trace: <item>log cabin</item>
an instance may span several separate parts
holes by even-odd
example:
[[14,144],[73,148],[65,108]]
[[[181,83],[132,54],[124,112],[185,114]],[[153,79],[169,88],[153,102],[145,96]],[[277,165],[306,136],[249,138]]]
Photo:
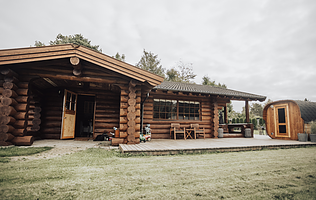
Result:
[[216,138],[219,125],[218,110],[224,108],[225,122],[227,124],[227,113],[226,104],[233,100],[245,101],[247,119],[249,123],[249,101],[264,101],[266,97],[223,88],[193,84],[166,82],[162,82],[164,78],[83,46],[71,44],[49,46],[9,49],[0,50],[0,92],[1,96],[0,113],[0,145],[31,145],[35,139],[70,139],[83,137],[94,138],[105,133],[113,131],[113,127],[117,127],[119,131],[112,141],[112,145],[124,144],[135,144],[140,142],[139,136],[143,129],[143,124],[151,124],[152,138],[170,138],[169,134],[171,123],[179,123],[183,126],[189,126],[193,123],[198,124],[206,130],[206,136]]
[[298,133],[306,133],[311,134],[311,129],[310,122],[316,120],[316,102],[303,101],[295,100],[279,100],[281,101],[276,101],[268,103],[264,108],[263,113],[263,119],[265,120],[267,133],[270,137],[275,139],[294,140],[298,140]]

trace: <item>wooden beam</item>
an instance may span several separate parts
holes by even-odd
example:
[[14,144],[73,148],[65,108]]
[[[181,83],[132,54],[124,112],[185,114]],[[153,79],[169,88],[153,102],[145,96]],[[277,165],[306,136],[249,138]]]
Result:
[[248,101],[245,101],[245,108],[246,118],[246,122],[249,123],[250,122],[249,119],[249,105]]

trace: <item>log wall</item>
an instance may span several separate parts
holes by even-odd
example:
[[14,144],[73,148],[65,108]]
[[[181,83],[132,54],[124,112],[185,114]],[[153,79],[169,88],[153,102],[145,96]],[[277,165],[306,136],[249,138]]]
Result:
[[12,70],[8,68],[1,69],[1,75],[0,89],[1,93],[0,118],[0,145],[2,146],[14,144],[17,145],[31,145],[34,140],[33,136],[35,135],[39,129],[39,125],[41,122],[39,112],[40,114],[39,102],[34,94],[30,90],[30,86],[29,82],[19,78],[18,74]]
[[113,138],[112,145],[118,145],[123,143],[126,144],[136,144],[140,142],[139,138],[140,136],[140,114],[141,92],[141,87],[135,83],[129,81],[129,83],[121,85],[120,108],[119,129],[120,131],[119,138]]
[[[171,123],[180,123],[181,127],[190,128],[190,124],[199,124],[201,128],[205,128],[207,138],[217,137],[217,132],[219,124],[218,121],[218,112],[217,99],[215,98],[198,95],[186,94],[179,92],[175,93],[171,92],[165,92],[157,90],[157,91],[150,92],[150,96],[148,98],[144,103],[144,114],[143,120],[144,128],[146,124],[150,124],[153,139],[170,139],[170,133]],[[200,101],[200,120],[165,120],[153,119],[153,103],[154,99],[168,99],[173,100]],[[141,98],[145,99],[145,93]]]

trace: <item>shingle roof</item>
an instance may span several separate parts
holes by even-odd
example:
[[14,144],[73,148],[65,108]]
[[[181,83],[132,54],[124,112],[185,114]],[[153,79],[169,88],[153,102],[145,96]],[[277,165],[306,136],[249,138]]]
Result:
[[165,81],[153,88],[155,89],[166,90],[173,91],[178,91],[185,92],[198,93],[214,95],[219,95],[229,97],[233,99],[243,99],[264,101],[267,98],[264,96],[247,93],[229,89],[227,89],[219,87],[207,85],[202,85],[186,83]]
[[295,100],[295,101],[298,105],[300,109],[302,119],[303,119],[305,123],[310,122],[316,120],[316,102],[305,101]]

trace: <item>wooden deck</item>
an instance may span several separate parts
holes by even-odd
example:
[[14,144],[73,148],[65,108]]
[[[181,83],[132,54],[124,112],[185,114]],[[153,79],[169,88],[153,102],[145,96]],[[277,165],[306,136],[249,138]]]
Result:
[[304,147],[309,146],[316,146],[316,143],[308,142],[302,142],[290,140],[284,140],[272,139],[267,136],[257,135],[253,138],[228,138],[210,139],[212,138],[194,140],[190,139],[184,140],[158,139],[153,140],[149,142],[132,145],[120,144],[119,147],[122,153],[139,154],[144,153],[148,155],[167,155],[183,153],[190,153],[213,152],[223,152],[227,151],[231,152],[236,151],[249,151],[267,149],[292,148]]

